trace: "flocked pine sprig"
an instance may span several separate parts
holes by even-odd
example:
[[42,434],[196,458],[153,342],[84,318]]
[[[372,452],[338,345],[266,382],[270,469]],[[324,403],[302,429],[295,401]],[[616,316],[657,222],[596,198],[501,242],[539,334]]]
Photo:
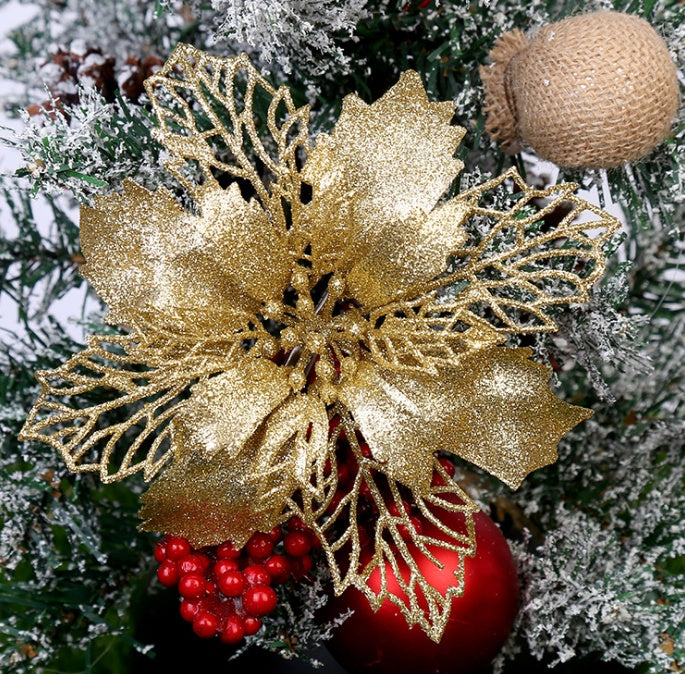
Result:
[[[48,664],[59,667],[61,655],[80,653],[79,658],[65,661],[65,667],[86,666],[88,658],[96,659],[106,648],[114,661],[118,650],[125,652],[132,647],[145,651],[147,647],[132,640],[131,598],[144,565],[144,551],[150,546],[145,537],[136,532],[135,499],[128,490],[95,490],[90,479],[66,480],[54,463],[51,453],[33,445],[17,444],[16,439],[27,400],[33,393],[32,368],[50,366],[74,347],[74,342],[53,324],[48,332],[35,331],[22,343],[15,340],[11,345],[2,340],[0,351],[0,671],[33,674]],[[97,638],[108,635],[106,644]]]
[[[525,582],[516,629],[533,655],[553,665],[577,657],[589,656],[604,661],[616,661],[624,666],[660,674],[671,671],[684,654],[682,649],[685,619],[685,607],[682,600],[683,584],[677,585],[659,565],[659,549],[649,549],[621,540],[620,534],[572,507],[559,505],[556,515],[564,526],[549,532],[543,544],[533,554],[516,545],[514,551]],[[510,671],[501,656],[495,671]],[[511,654],[516,651],[516,644],[511,642],[508,649]]]
[[[42,82],[40,66],[49,61],[52,54],[60,48],[68,48],[74,41],[84,46],[96,47],[108,56],[116,56],[122,66],[127,57],[163,56],[181,39],[203,39],[203,29],[193,16],[188,14],[179,0],[171,0],[168,12],[160,13],[155,0],[64,0],[56,3],[51,0],[37,0],[30,4],[23,23],[8,33],[8,58],[0,59],[0,73],[7,78],[40,89]],[[24,106],[32,102],[24,99]]]
[[151,135],[154,125],[150,115],[143,106],[130,104],[120,98],[109,104],[96,89],[82,88],[76,105],[63,108],[63,112],[46,112],[36,118],[22,112],[24,127],[9,139],[9,144],[20,151],[25,164],[16,174],[29,180],[33,193],[59,194],[68,189],[78,201],[88,203],[95,194],[120,190],[124,179],[136,176],[139,181],[150,186],[162,185],[165,179],[161,170],[160,147]]
[[[547,536],[537,549],[519,547],[516,554],[523,569],[524,600],[517,640],[513,639],[508,652],[514,653],[524,639],[533,655],[559,661],[590,654],[631,667],[643,662],[655,674],[671,670],[680,657],[685,637],[685,525],[682,518],[685,507],[685,323],[682,316],[672,321],[657,320],[643,325],[638,336],[639,354],[652,365],[648,373],[617,367],[610,381],[616,399],[612,406],[594,405],[596,415],[560,445],[560,461],[549,471],[537,475],[512,498],[527,520]],[[611,618],[606,626],[601,622],[603,614]]]
[[367,0],[256,0],[211,0],[211,15],[206,10],[207,3],[200,0],[193,0],[190,4],[197,13],[212,24],[212,42],[228,41],[241,45],[247,44],[260,55],[263,62],[275,64],[286,73],[291,72],[295,63],[301,71],[314,76],[330,71],[333,63],[338,70],[346,70],[352,60],[339,44],[340,40],[354,36],[357,23],[368,15],[365,10]]
[[[60,199],[46,198],[42,206],[50,216],[50,226],[39,226],[40,208],[30,196],[25,184],[6,177],[0,181],[0,194],[10,227],[0,226],[0,294],[12,303],[6,303],[4,329],[9,331],[4,334],[3,342],[10,343],[12,336],[9,328],[11,320],[33,331],[50,316],[52,303],[62,298],[72,289],[82,284],[83,280],[77,272],[82,259],[78,241],[78,227]],[[15,315],[10,316],[10,305]]]
[[255,647],[278,654],[285,660],[300,659],[315,668],[319,668],[324,665],[312,654],[329,640],[335,631],[351,614],[351,610],[337,615],[333,614],[326,619],[322,618],[322,611],[331,597],[330,592],[331,576],[324,564],[316,564],[304,580],[291,586],[278,586],[279,603],[276,611],[263,623],[263,627],[258,633],[246,637],[245,641],[231,657],[232,660],[238,658],[249,649]]

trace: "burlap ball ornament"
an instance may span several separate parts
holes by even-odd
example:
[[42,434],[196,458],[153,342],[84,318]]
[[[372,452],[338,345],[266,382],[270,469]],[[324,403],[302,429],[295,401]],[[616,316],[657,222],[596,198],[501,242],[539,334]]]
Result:
[[482,67],[481,74],[485,89],[486,128],[491,137],[502,144],[506,151],[515,152],[526,146],[532,147],[539,156],[564,167],[609,168],[646,156],[667,134],[678,108],[679,94],[675,66],[662,39],[644,19],[616,12],[597,12],[571,18],[543,27],[531,39],[518,30],[502,35],[490,53],[491,65]]

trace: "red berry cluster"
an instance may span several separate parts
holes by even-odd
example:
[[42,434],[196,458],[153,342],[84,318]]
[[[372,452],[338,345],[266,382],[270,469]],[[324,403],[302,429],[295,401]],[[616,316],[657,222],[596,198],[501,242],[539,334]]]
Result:
[[162,584],[168,587],[177,586],[182,599],[180,606],[181,617],[192,623],[194,633],[203,638],[218,636],[223,643],[238,644],[245,636],[255,634],[261,627],[261,619],[275,610],[278,599],[272,586],[284,583],[291,578],[298,581],[310,571],[312,566],[310,551],[318,541],[309,528],[298,518],[293,518],[288,522],[285,536],[280,525],[268,533],[255,533],[243,548],[237,548],[230,542],[194,550],[186,539],[178,537],[166,537],[157,544],[154,553],[155,558],[160,564],[156,576]]

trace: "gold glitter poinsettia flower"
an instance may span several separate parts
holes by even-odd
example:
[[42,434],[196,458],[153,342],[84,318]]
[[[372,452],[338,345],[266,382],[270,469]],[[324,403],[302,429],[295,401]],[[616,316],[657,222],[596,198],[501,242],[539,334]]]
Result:
[[[230,539],[240,545],[256,530],[264,531],[298,513],[321,539],[337,593],[354,584],[376,605],[388,597],[436,640],[447,622],[452,597],[464,589],[461,576],[444,597],[428,584],[415,561],[419,553],[435,564],[428,547],[437,540],[415,531],[400,505],[407,489],[423,514],[443,530],[446,544],[464,556],[474,555],[473,504],[452,480],[432,480],[435,471],[446,476],[434,453],[448,450],[516,487],[528,473],[555,460],[558,439],[590,413],[559,400],[549,389],[550,369],[532,361],[530,349],[502,346],[506,334],[556,330],[548,308],[586,300],[589,287],[604,271],[602,246],[618,225],[613,218],[574,196],[575,184],[539,190],[527,186],[514,171],[451,198],[445,197],[463,165],[454,155],[465,130],[451,125],[453,104],[429,102],[417,73],[408,72],[373,105],[349,95],[331,135],[320,134],[313,149],[308,144],[308,107],[296,107],[287,88],[273,88],[244,56],[219,59],[182,44],[146,85],[159,121],[158,138],[171,156],[168,167],[182,185],[193,208],[185,208],[164,188],[152,193],[128,180],[120,194],[98,198],[81,212],[83,273],[109,307],[108,321],[128,329],[124,336],[92,336],[87,349],[59,368],[37,373],[43,389],[21,435],[56,447],[72,471],[95,471],[108,483],[142,470],[147,481],[169,463],[144,496],[141,514],[146,529],[184,536],[198,547]],[[372,559],[362,553],[356,520],[362,489],[378,511]],[[397,575],[402,592],[392,593],[383,578],[376,594],[365,583],[374,570],[400,557],[409,564],[409,576]],[[343,493],[337,484],[336,446],[343,432],[360,470]],[[434,515],[437,507],[463,514],[464,530],[447,530]],[[555,221],[550,216],[563,203],[567,214]]]

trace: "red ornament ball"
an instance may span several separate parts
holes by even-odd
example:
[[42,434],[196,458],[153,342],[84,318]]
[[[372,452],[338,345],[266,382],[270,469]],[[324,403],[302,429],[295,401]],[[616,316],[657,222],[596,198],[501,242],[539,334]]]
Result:
[[[518,582],[516,568],[507,543],[499,529],[491,519],[481,512],[474,516],[476,539],[476,555],[464,561],[465,582],[463,595],[454,599],[448,624],[439,644],[432,642],[418,626],[409,627],[399,609],[387,599],[375,614],[364,595],[352,587],[327,605],[327,613],[337,615],[351,608],[355,612],[336,631],[327,646],[336,659],[351,673],[392,674],[470,674],[486,666],[498,652],[509,635],[518,607]],[[423,572],[434,587],[443,592],[455,582],[453,572],[459,568],[459,555],[438,546],[427,546],[444,566],[440,569],[431,563],[421,564]],[[440,520],[455,530],[463,530],[463,515],[440,510]],[[439,539],[445,538],[438,528],[423,520],[424,533]],[[380,573],[376,570],[367,581],[374,591],[378,589]],[[389,582],[396,583],[392,569],[386,561]],[[394,592],[399,593],[399,586],[395,585]]]

